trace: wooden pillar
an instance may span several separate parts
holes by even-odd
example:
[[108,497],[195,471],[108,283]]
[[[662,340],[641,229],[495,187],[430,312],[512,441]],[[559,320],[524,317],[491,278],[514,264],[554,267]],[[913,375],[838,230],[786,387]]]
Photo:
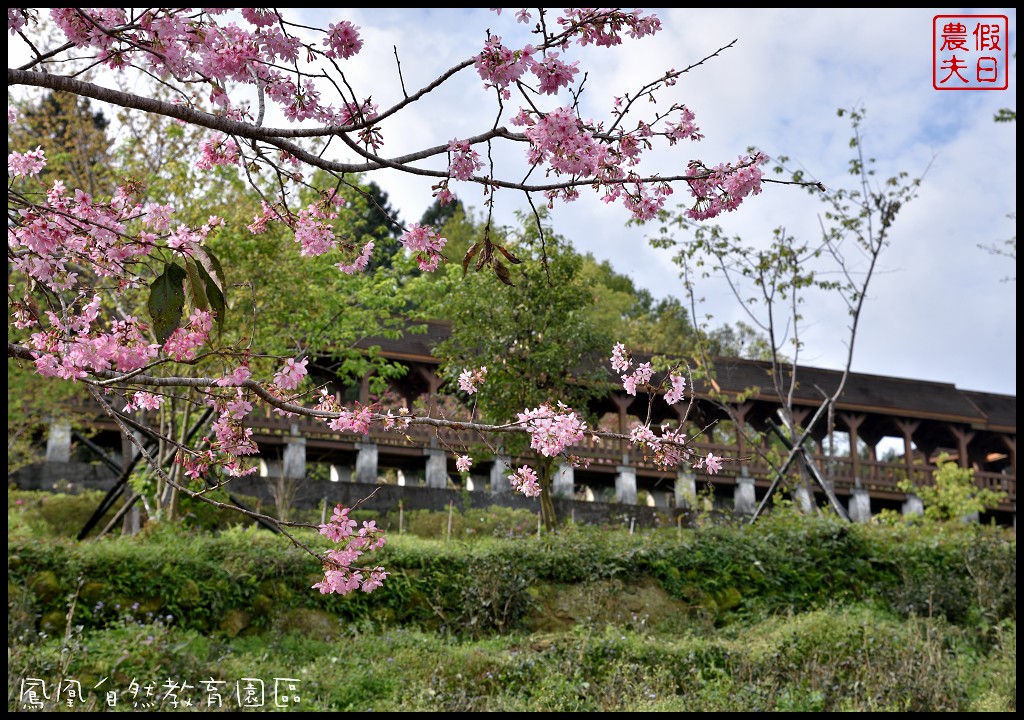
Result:
[[844,422],[848,429],[850,440],[850,449],[854,478],[855,486],[859,488],[861,480],[861,472],[859,455],[857,450],[859,437],[858,430],[860,426],[867,417],[863,414],[839,413],[840,419]]
[[877,444],[880,442],[882,435],[865,431],[861,431],[859,437],[864,440],[868,448],[870,461],[869,471],[866,475],[868,480],[873,483],[878,481],[878,467]]
[[[620,393],[613,393],[611,399],[618,411],[618,433],[623,435],[628,434],[629,430],[627,426],[627,410],[634,398]],[[619,446],[622,464],[628,464],[629,461],[627,447],[624,441],[620,441]]]
[[968,446],[970,442],[975,436],[975,432],[965,430],[959,427],[951,426],[950,430],[957,440],[958,446],[959,464],[961,468],[969,468],[971,465],[968,453]]
[[432,414],[433,410],[433,401],[443,383],[443,379],[429,368],[422,365],[417,365],[416,369],[419,374],[426,382],[428,387],[426,407],[428,414]]
[[1016,477],[1016,450],[1015,437],[1004,435],[1000,435],[1001,438],[1008,451],[1011,469],[1011,473],[1015,479]]
[[810,409],[802,408],[793,408],[791,412],[793,422],[796,427],[803,427],[804,422],[810,414]]
[[913,452],[913,443],[912,439],[913,433],[920,427],[920,421],[900,420],[896,420],[895,424],[902,434],[904,443],[904,460],[906,468],[907,477],[910,482],[914,483]]
[[736,405],[732,406],[732,415],[734,418],[735,426],[734,430],[736,437],[736,457],[740,460],[741,474],[747,474],[746,469],[747,444],[745,436],[746,418],[753,406],[752,402],[747,402],[740,405]]
[[364,407],[369,404],[369,380],[373,373],[371,372],[363,375],[360,382],[359,397],[359,403]]

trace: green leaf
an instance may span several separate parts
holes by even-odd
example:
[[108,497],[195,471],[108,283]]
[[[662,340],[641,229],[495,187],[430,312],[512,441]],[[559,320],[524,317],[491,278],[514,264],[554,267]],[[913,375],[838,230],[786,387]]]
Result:
[[151,283],[148,305],[149,312],[152,319],[154,332],[159,342],[163,344],[180,324],[185,302],[184,283],[187,273],[179,266],[171,262],[165,269],[163,273]]
[[[208,247],[202,246],[198,246],[194,248],[194,255],[197,261],[216,285],[220,293],[221,297],[225,297],[226,276],[220,262],[216,256]],[[209,287],[207,291],[209,295]]]
[[212,309],[216,312],[216,320],[218,324],[223,325],[226,308],[226,302],[222,287],[207,271],[205,267],[197,262],[196,267],[197,272],[205,288],[206,296]]
[[206,294],[205,287],[205,282],[200,278],[197,263],[191,258],[186,257],[185,260],[185,265],[187,276],[187,284],[189,297],[194,308],[205,311],[209,310],[209,301]]

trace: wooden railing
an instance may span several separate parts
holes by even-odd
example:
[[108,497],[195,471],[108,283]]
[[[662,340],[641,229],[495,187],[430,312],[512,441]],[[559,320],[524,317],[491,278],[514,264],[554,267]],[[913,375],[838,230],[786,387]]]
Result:
[[[414,425],[401,431],[388,431],[375,424],[367,436],[333,431],[325,422],[306,416],[282,416],[267,409],[250,417],[250,423],[257,438],[265,442],[268,436],[285,437],[296,433],[310,439],[318,439],[352,447],[359,442],[372,442],[382,448],[438,448],[459,451],[466,447],[483,444],[484,438],[473,431],[444,427]],[[855,475],[851,457],[827,457],[815,454],[812,458],[816,466],[837,493],[846,494],[858,487],[869,491],[872,496],[899,499],[906,497],[898,483],[908,478],[908,469],[902,458],[894,463],[859,459],[859,474]],[[589,461],[590,466],[613,471],[628,456],[627,464],[635,467],[640,474],[665,474],[663,470],[641,452],[619,439],[598,439],[588,435],[582,444],[571,448],[567,451]],[[975,480],[978,487],[1007,493],[999,508],[1005,511],[1015,511],[1016,495],[1016,477],[1008,474],[975,471]],[[735,481],[742,468],[760,484],[767,485],[775,475],[770,465],[761,458],[754,456],[743,461],[727,463],[717,477],[725,481]],[[697,440],[691,445],[696,457],[710,452],[729,458],[735,458],[738,449],[734,446]],[[915,465],[909,472],[913,485],[932,485],[935,466]],[[99,406],[83,406],[75,409],[80,412],[99,411]],[[97,412],[101,424],[113,423]]]

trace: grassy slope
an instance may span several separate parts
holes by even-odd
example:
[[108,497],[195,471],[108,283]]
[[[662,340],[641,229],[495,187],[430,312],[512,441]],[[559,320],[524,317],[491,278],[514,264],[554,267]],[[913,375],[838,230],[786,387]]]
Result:
[[[779,516],[749,529],[716,527],[632,535],[620,530],[580,528],[543,538],[518,536],[516,517],[463,518],[466,538],[489,531],[488,539],[447,541],[395,535],[379,561],[394,572],[382,590],[347,598],[325,597],[307,589],[317,564],[266,532],[236,529],[216,535],[170,527],[138,537],[79,543],[59,538],[76,512],[69,501],[51,497],[44,513],[36,496],[9,495],[9,709],[17,709],[24,679],[79,680],[87,706],[106,710],[104,690],[115,689],[124,708],[132,682],[189,682],[194,704],[203,703],[203,679],[223,680],[224,706],[235,708],[234,682],[241,678],[263,678],[271,707],[273,678],[294,678],[300,710],[565,711],[845,711],[1015,711],[1015,536],[979,528],[885,529]],[[421,529],[442,527],[437,518],[422,517]],[[72,621],[67,623],[68,597],[74,598]]]

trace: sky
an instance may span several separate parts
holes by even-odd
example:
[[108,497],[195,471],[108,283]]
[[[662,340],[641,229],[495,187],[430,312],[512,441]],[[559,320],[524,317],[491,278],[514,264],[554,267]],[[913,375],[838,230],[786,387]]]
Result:
[[[1016,108],[1016,13],[1014,8],[892,9],[654,9],[664,27],[658,35],[612,48],[571,49],[563,58],[589,70],[582,115],[605,119],[612,99],[671,68],[682,69],[736,42],[684,76],[662,103],[683,102],[694,112],[705,140],[676,146],[657,157],[658,172],[678,172],[694,157],[710,165],[734,160],[753,145],[773,156],[784,155],[827,187],[849,187],[850,123],[837,117],[838,108],[863,107],[866,113],[862,131],[865,153],[875,159],[878,178],[904,171],[923,178],[919,196],[900,211],[872,282],[855,341],[852,371],[953,384],[961,389],[1016,395],[1016,259],[985,250],[1016,236],[1016,125],[992,121],[999,108]],[[312,26],[347,19],[358,26],[365,47],[343,67],[358,96],[369,96],[383,108],[400,97],[397,67],[409,91],[426,85],[441,72],[480,51],[488,28],[512,47],[530,40],[510,9],[499,15],[488,9],[347,9],[302,11]],[[655,227],[627,227],[628,212],[586,193],[573,204],[555,206],[553,230],[657,296],[686,297],[670,250],[650,247]],[[938,91],[932,85],[934,15],[1007,15],[1009,31],[1008,90]],[[494,122],[495,104],[471,69],[382,127],[387,157],[479,133]],[[767,241],[776,226],[809,241],[818,237],[823,203],[798,188],[772,185],[734,212],[713,221],[751,246]],[[809,298],[801,325],[801,364],[840,370],[846,365],[849,336],[847,315],[837,300]],[[430,181],[381,173],[372,175],[407,222],[416,222],[431,202]],[[750,321],[729,289],[720,282],[701,282],[697,318],[712,314],[712,324]],[[526,207],[520,197],[502,192],[497,197],[497,221],[514,225],[514,212]],[[466,206],[482,211],[484,198],[478,187],[453,183],[453,190]],[[521,172],[521,149],[495,154],[498,174]],[[501,121],[505,125],[519,107],[514,100]]]
[[[1016,108],[1016,12],[1014,8],[724,9],[653,9],[663,24],[659,34],[610,48],[570,48],[563,58],[589,72],[581,102],[582,116],[606,121],[612,100],[671,69],[682,69],[708,58],[658,99],[661,107],[678,101],[694,112],[704,139],[659,151],[647,168],[655,172],[680,174],[695,157],[709,166],[735,160],[753,145],[772,157],[784,155],[827,188],[849,187],[850,123],[836,116],[838,108],[864,108],[863,146],[882,179],[902,171],[923,178],[918,196],[900,211],[871,283],[855,340],[851,370],[855,372],[952,384],[961,389],[1016,395],[1016,258],[990,252],[1016,236],[1016,124],[993,122],[1000,108]],[[489,29],[512,48],[531,42],[528,25],[517,23],[513,10],[430,8],[299,9],[300,21],[317,28],[346,19],[358,26],[364,48],[341,66],[357,97],[369,97],[383,109],[435,80],[442,72],[480,52]],[[551,215],[554,231],[657,297],[674,296],[688,302],[671,251],[650,246],[658,227],[627,226],[628,212],[585,191],[575,203],[557,205]],[[494,125],[498,108],[475,71],[469,68],[382,124],[385,157],[392,157],[474,135]],[[1005,15],[1009,20],[1007,90],[941,91],[933,89],[933,18],[937,15]],[[766,243],[777,226],[810,243],[818,237],[823,203],[800,188],[770,184],[735,211],[711,221],[752,247]],[[838,299],[815,295],[803,306],[801,365],[843,370],[849,350],[848,316]],[[367,176],[383,188],[405,223],[418,221],[431,202],[431,180],[388,171]],[[724,282],[700,281],[696,319],[714,326],[752,321]],[[517,180],[525,168],[522,147],[494,149],[496,175]],[[497,223],[515,225],[516,212],[528,207],[520,195],[504,190],[495,195]],[[466,206],[482,213],[485,199],[479,186],[453,181],[452,190]],[[498,122],[507,126],[520,107],[515,95]],[[681,188],[669,209],[689,198]]]

